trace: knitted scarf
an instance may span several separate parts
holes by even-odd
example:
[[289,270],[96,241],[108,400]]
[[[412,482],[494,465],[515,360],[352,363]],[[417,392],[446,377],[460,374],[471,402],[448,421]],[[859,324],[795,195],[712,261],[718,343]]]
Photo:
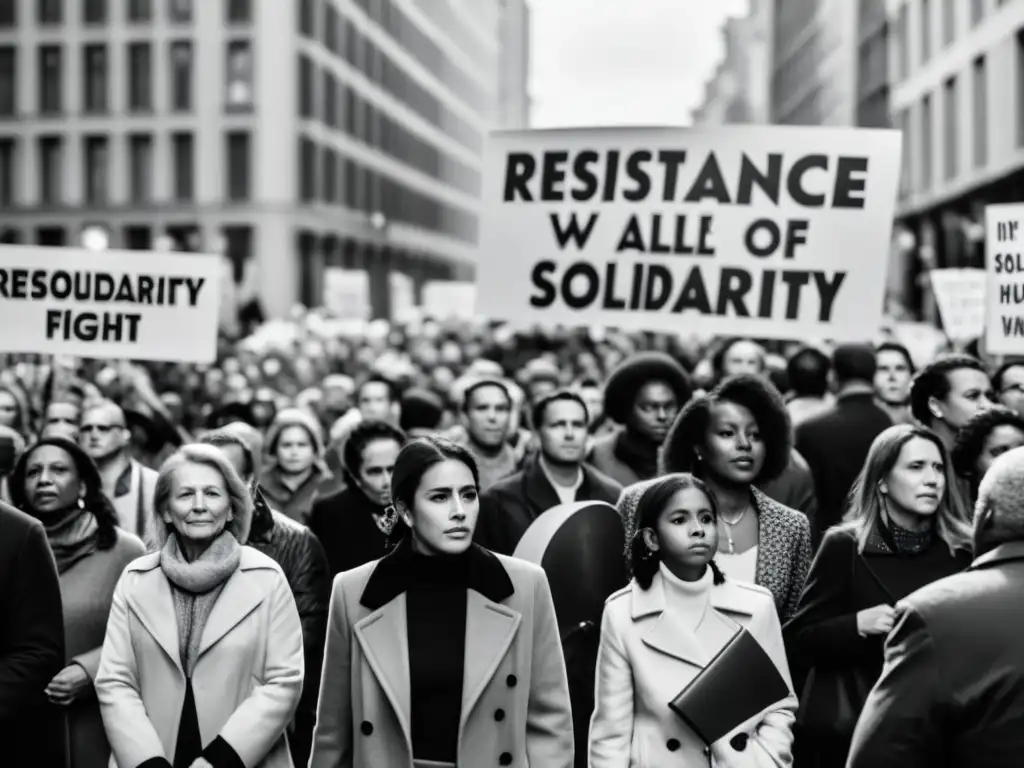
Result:
[[59,574],[63,574],[79,561],[95,552],[98,546],[98,524],[94,515],[83,508],[75,507],[67,513],[51,520],[44,516],[38,519],[43,523],[49,545],[56,561]]
[[198,558],[191,562],[185,559],[175,532],[170,535],[160,554],[160,565],[165,575],[171,583],[178,631],[181,662],[187,676],[191,678],[198,655],[198,650],[205,625],[225,583],[238,567],[240,561],[241,547],[233,535],[225,529]]

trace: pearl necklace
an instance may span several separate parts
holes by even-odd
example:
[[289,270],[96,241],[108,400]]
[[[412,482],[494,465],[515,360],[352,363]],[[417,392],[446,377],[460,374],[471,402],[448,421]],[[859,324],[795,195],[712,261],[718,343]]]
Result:
[[724,515],[720,515],[721,519],[727,526],[725,530],[729,549],[729,554],[735,554],[735,546],[732,534],[732,527],[738,525],[745,517],[749,509],[749,505],[732,521],[728,520]]

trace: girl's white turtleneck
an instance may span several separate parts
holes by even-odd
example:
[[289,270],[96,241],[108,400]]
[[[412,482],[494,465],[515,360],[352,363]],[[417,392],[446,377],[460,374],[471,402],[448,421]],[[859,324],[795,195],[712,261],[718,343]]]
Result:
[[714,574],[709,566],[699,580],[691,582],[683,580],[671,573],[664,563],[659,563],[659,569],[663,579],[665,599],[665,612],[674,626],[679,630],[691,633],[707,654],[709,659],[728,642],[736,631],[735,625],[716,611],[711,604],[711,591],[714,587]]

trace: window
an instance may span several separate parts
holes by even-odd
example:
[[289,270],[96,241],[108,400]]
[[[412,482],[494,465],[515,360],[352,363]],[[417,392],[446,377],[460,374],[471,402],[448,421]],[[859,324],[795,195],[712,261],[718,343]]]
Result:
[[227,0],[226,13],[226,21],[229,23],[246,23],[251,21],[251,0]]
[[63,171],[63,140],[57,136],[41,136],[38,141],[39,155],[40,187],[39,202],[44,205],[60,205],[63,201],[62,187]]
[[170,50],[171,66],[171,112],[183,112],[192,110],[192,99],[193,59],[191,42],[185,41],[171,42]]
[[47,45],[39,47],[39,100],[38,109],[41,114],[55,114],[60,112],[62,108],[62,51],[60,46],[54,45]]
[[340,53],[339,48],[339,42],[338,29],[339,15],[337,10],[332,3],[329,2],[324,5],[325,10],[324,23],[324,37],[325,45],[329,51],[336,54]]
[[926,191],[930,189],[932,184],[932,163],[933,155],[932,132],[932,120],[931,99],[930,95],[925,95],[921,103],[921,171],[920,175],[921,191]]
[[976,26],[982,19],[984,15],[984,0],[971,0],[970,18],[971,26]]
[[323,161],[323,178],[321,199],[326,203],[333,203],[338,199],[337,178],[337,170],[338,158],[336,152],[332,149],[325,147]]
[[0,115],[7,116],[17,115],[17,49],[13,46],[0,46]]
[[337,85],[333,75],[330,70],[324,68],[322,89],[324,108],[323,120],[327,126],[334,128],[338,128],[337,99]]
[[172,136],[172,151],[174,167],[174,198],[179,201],[192,201],[194,193],[194,140],[191,133],[177,133]]
[[83,70],[83,110],[88,113],[102,113],[108,110],[108,72],[107,49],[105,44],[90,44],[83,48],[84,65]]
[[920,29],[921,35],[920,43],[921,47],[921,63],[924,64],[930,59],[931,55],[931,4],[930,0],[921,0],[920,7],[921,17],[920,21],[921,25]]
[[107,20],[107,4],[106,0],[83,0],[83,23],[88,24],[104,24]]
[[61,24],[63,17],[63,0],[38,0],[37,11],[38,24],[43,25],[48,25]]
[[67,233],[65,227],[41,227],[36,230],[36,244],[41,246],[54,247],[63,247],[67,245]]
[[16,138],[5,137],[0,139],[0,206],[11,207],[15,204],[14,192],[17,174],[16,163]]
[[226,134],[226,157],[227,199],[236,202],[250,200],[251,168],[250,136],[248,132],[240,131],[234,131]]
[[133,202],[149,202],[152,197],[153,158],[153,137],[149,134],[131,134],[129,138],[129,190]]
[[106,136],[85,136],[84,141],[84,196],[86,204],[101,205],[107,203],[109,190],[108,181],[109,142]]
[[299,0],[299,30],[301,35],[311,38],[315,38],[315,5],[314,0]]
[[298,73],[299,80],[298,87],[298,94],[299,102],[298,106],[299,116],[303,118],[314,118],[314,67],[312,61],[304,55],[300,55]]
[[169,9],[170,20],[175,23],[188,23],[192,21],[193,9],[193,4],[192,0],[170,0],[170,5]]
[[910,72],[909,41],[909,18],[908,5],[904,3],[899,7],[898,22],[898,56],[899,78],[903,79],[909,76]]
[[957,106],[958,95],[957,80],[955,76],[948,79],[944,85],[944,159],[945,179],[950,180],[956,177],[958,170],[958,140],[959,132],[957,128],[958,113]]
[[299,190],[301,202],[311,203],[315,201],[317,197],[316,171],[317,167],[317,146],[312,140],[303,136],[299,141]]
[[972,110],[973,130],[973,160],[975,168],[983,168],[988,162],[987,151],[988,109],[986,61],[985,56],[979,56],[973,63],[972,72],[974,101]]
[[152,98],[152,53],[150,43],[129,43],[128,50],[128,59],[129,63],[128,76],[128,105],[129,111],[149,111],[153,109]]
[[17,25],[17,16],[16,12],[17,4],[17,0],[0,0],[0,27],[12,27]]
[[129,0],[128,7],[128,21],[133,23],[150,22],[153,14],[152,7],[152,0]]
[[942,25],[943,45],[948,46],[953,42],[955,35],[955,11],[954,6],[955,0],[942,0]]
[[253,62],[250,41],[233,41],[228,43],[226,67],[226,103],[229,110],[250,109],[253,104]]

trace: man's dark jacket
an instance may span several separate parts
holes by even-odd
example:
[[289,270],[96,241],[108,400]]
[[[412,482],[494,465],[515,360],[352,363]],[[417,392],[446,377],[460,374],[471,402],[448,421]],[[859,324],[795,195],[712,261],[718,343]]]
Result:
[[48,702],[44,690],[54,676],[63,669],[65,660],[63,614],[58,572],[44,530],[39,522],[0,501],[0,765],[63,768],[67,763],[67,748],[63,711]]
[[967,571],[933,583],[904,598],[897,606],[897,621],[886,642],[884,671],[866,703],[855,733],[848,768],[1016,768],[1024,764],[1024,573],[1024,541],[1004,544],[977,558]]
[[818,543],[826,530],[841,520],[845,512],[847,496],[863,466],[872,442],[883,431],[893,425],[889,416],[875,405],[870,391],[839,395],[834,406],[827,411],[800,424],[796,430],[796,447],[810,466],[814,481],[817,503],[816,515],[811,519],[813,540]]
[[270,508],[262,492],[256,491],[253,520],[247,544],[269,556],[281,567],[293,594],[302,625],[305,669],[305,676],[302,695],[295,717],[294,730],[288,735],[292,756],[296,765],[305,765],[308,761],[315,718],[331,588],[331,580],[324,549],[307,527]]
[[[474,538],[475,542],[495,552],[511,556],[529,525],[544,512],[562,502],[541,467],[539,458],[534,457],[519,471],[499,481],[481,495],[479,516]],[[576,492],[575,501],[602,501],[615,505],[622,490],[621,484],[586,464],[582,464],[583,482]]]

